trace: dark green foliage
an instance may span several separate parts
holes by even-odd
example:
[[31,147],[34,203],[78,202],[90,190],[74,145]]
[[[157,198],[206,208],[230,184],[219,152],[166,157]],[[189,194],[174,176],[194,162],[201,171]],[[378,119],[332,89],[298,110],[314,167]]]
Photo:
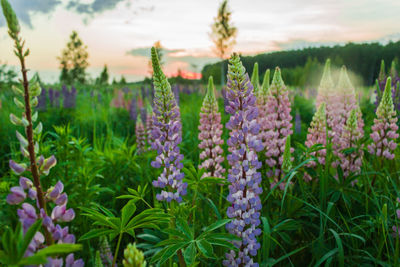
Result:
[[[351,71],[360,76],[366,85],[373,85],[378,76],[382,59],[386,62],[390,62],[394,59],[400,57],[400,41],[383,45],[376,43],[361,44],[349,43],[343,46],[306,48],[305,49],[274,52],[252,56],[245,56],[241,57],[242,62],[246,69],[251,70],[255,62],[258,62],[260,67],[259,72],[263,74],[267,68],[272,69],[279,65],[283,70],[283,78],[286,84],[296,86],[311,85],[317,85],[313,79],[319,82],[320,76],[315,77],[315,69],[319,64],[323,64],[330,57],[333,65],[338,67],[345,65]],[[219,83],[221,62],[207,65],[202,69],[203,82],[206,82],[210,74],[214,77],[215,83]],[[222,64],[226,67],[227,62],[223,60]]]

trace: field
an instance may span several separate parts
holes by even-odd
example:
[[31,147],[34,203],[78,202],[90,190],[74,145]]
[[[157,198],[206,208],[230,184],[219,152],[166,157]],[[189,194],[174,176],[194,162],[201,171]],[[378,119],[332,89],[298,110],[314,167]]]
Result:
[[285,69],[275,68],[259,74],[258,63],[246,70],[239,55],[232,53],[224,73],[227,82],[224,86],[214,85],[212,75],[206,84],[202,79],[192,82],[167,79],[162,69],[157,48],[151,49],[152,78],[144,82],[117,84],[60,83],[48,85],[35,78],[27,80],[25,58],[29,56],[20,38],[15,16],[7,7],[7,1],[3,0],[2,5],[22,68],[21,83],[3,81],[0,86],[0,266],[292,266],[400,266],[400,198],[398,128],[400,79],[394,62],[389,72],[383,65],[376,85],[359,86],[351,72],[344,67],[336,69],[329,59],[318,68],[318,88],[285,85]]

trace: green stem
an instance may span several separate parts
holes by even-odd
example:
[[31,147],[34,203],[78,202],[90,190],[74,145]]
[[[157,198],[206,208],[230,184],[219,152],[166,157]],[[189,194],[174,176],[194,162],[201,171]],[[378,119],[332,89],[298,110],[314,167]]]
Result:
[[113,263],[112,261],[112,266],[115,266],[117,257],[118,255],[120,245],[122,237],[122,233],[123,235],[122,231],[119,235],[119,236],[116,249],[114,254]]

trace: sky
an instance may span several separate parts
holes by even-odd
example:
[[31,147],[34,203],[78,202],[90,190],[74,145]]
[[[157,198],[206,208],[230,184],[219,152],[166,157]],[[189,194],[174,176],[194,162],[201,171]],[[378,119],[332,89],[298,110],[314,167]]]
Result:
[[[21,33],[31,51],[27,63],[32,73],[37,71],[45,82],[57,82],[59,75],[59,62],[57,58],[66,44],[72,31],[76,30],[83,41],[88,47],[90,66],[87,71],[92,78],[97,77],[106,63],[112,77],[118,79],[123,75],[127,81],[138,81],[149,75],[148,59],[153,42],[160,41],[165,50],[165,62],[164,71],[169,75],[175,75],[179,69],[189,72],[199,72],[205,64],[218,61],[212,49],[213,44],[209,36],[213,19],[216,15],[220,1],[214,0],[9,0],[19,18],[22,29]],[[234,51],[248,55],[283,50],[325,45],[344,44],[348,42],[361,42],[378,41],[383,43],[400,40],[400,26],[398,18],[400,11],[400,0],[281,0],[277,1],[265,0],[230,0],[229,5],[232,15],[232,23],[238,30]],[[11,41],[7,34],[4,17],[0,15],[0,63],[17,66],[18,62],[13,53]]]

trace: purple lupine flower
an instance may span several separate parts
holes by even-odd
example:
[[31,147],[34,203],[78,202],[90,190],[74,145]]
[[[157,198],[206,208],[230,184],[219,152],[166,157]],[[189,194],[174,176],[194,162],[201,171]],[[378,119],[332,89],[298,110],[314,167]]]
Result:
[[174,85],[172,88],[173,93],[177,104],[179,107],[179,94],[180,90],[179,89],[179,85]]
[[296,111],[295,120],[295,132],[296,134],[300,134],[301,132],[301,116],[299,110]]
[[[141,107],[140,110],[140,115],[142,122],[146,122],[147,114],[147,109],[145,107]],[[142,104],[143,106],[143,103]]]
[[[25,233],[34,222],[40,218],[43,219],[43,226],[46,227],[50,234],[52,234],[53,240],[58,243],[75,243],[75,236],[68,233],[68,227],[61,228],[61,226],[55,223],[60,222],[68,222],[74,219],[75,215],[73,209],[66,209],[67,201],[67,195],[63,191],[64,186],[59,180],[55,186],[48,189],[45,194],[45,202],[53,202],[55,206],[50,217],[45,213],[43,209],[39,210],[32,205],[26,202],[22,203],[21,208],[17,210],[17,212]],[[19,182],[20,186],[11,188],[11,194],[7,195],[7,199],[14,198],[14,194],[19,196],[18,202],[9,202],[9,204],[15,205],[19,204],[26,199],[26,195],[25,190],[37,192],[36,191],[31,180],[25,177],[21,177]],[[25,256],[29,256],[33,254],[44,245],[44,237],[41,232],[37,232],[35,236],[29,245]],[[37,195],[32,195],[37,202]],[[79,259],[78,263],[82,261]]]
[[[277,67],[275,71],[272,83],[270,87],[266,105],[267,105],[266,125],[265,148],[266,162],[270,169],[268,170],[267,175],[270,180],[271,189],[278,182],[282,172],[281,168],[287,135],[288,136],[293,133],[291,119],[292,121],[292,116],[290,115],[291,105],[289,100],[288,91],[282,79],[280,69]],[[285,186],[285,183],[280,183],[279,187],[283,190]],[[290,151],[293,152],[293,147]]]
[[203,175],[203,177],[217,177],[222,178],[225,171],[221,164],[225,159],[221,156],[223,153],[221,146],[224,142],[221,138],[222,132],[221,115],[218,111],[218,104],[215,96],[215,92],[212,75],[209,77],[208,90],[203,102],[200,114],[200,123],[199,127],[200,132],[198,136],[199,140],[201,140],[199,147],[202,151],[199,158],[204,161],[199,165],[199,169],[203,168],[207,170]]
[[225,266],[258,266],[253,259],[257,254],[260,244],[256,238],[262,231],[258,228],[260,221],[261,200],[259,196],[262,192],[261,183],[261,175],[257,170],[263,165],[258,160],[257,153],[263,149],[262,142],[258,138],[259,131],[260,127],[257,122],[258,111],[256,107],[256,98],[253,93],[253,87],[250,82],[249,78],[238,56],[234,54],[229,61],[227,80],[227,90],[226,95],[229,102],[225,112],[231,114],[230,120],[226,125],[227,129],[231,130],[230,137],[227,142],[230,153],[227,158],[231,168],[228,175],[229,187],[229,194],[227,198],[231,205],[227,210],[227,216],[233,220],[226,227],[230,233],[237,236],[242,239],[233,243],[239,250],[236,252],[233,250],[226,254],[226,260],[222,261]]
[[51,108],[52,107],[54,107],[54,90],[53,88],[49,88],[49,93],[48,91],[49,96],[49,100]]
[[76,88],[72,86],[70,91],[67,87],[68,86],[64,85],[62,87],[63,101],[63,107],[66,108],[74,108],[76,105]]
[[394,157],[395,157],[394,152],[397,146],[396,140],[399,136],[398,132],[397,134],[398,129],[396,112],[394,108],[393,101],[391,93],[391,78],[389,77],[386,83],[386,88],[383,94],[381,102],[378,107],[376,113],[377,117],[374,121],[374,124],[371,128],[373,132],[369,135],[373,141],[368,147],[369,152],[379,157],[383,157],[393,161]]
[[47,107],[47,92],[45,88],[43,86],[41,92],[41,93],[38,97],[38,102],[37,109],[41,111],[45,111]]
[[[393,232],[392,234],[394,237],[399,236],[400,238],[400,230],[397,226],[393,225],[392,228]],[[400,220],[400,209],[396,209],[396,214],[397,220]],[[398,205],[400,202],[400,198],[397,198],[396,200]]]
[[99,249],[100,253],[100,257],[102,262],[105,267],[109,267],[112,266],[113,259],[113,255],[111,251],[111,248],[108,242],[106,236],[105,238],[104,236],[100,238],[100,245]]
[[59,108],[60,106],[60,91],[56,90],[54,92],[54,103],[53,101],[54,107]]
[[153,110],[150,104],[148,102],[146,105],[146,117],[145,126],[147,139],[147,143],[149,147],[149,150],[151,150],[152,144],[154,140],[151,133],[153,129],[153,117],[154,115]]
[[145,130],[140,114],[138,114],[136,122],[135,131],[136,140],[137,150],[137,154],[140,154],[144,152],[145,151],[146,141],[146,134]]
[[346,124],[343,129],[341,138],[339,140],[339,146],[340,151],[348,149],[354,149],[354,151],[347,151],[347,153],[342,152],[338,154],[339,160],[337,166],[342,167],[344,179],[351,175],[349,174],[359,173],[361,168],[362,163],[363,153],[362,146],[358,144],[360,140],[363,136],[359,128],[359,117],[360,109],[353,109],[350,114],[349,118],[347,120]]
[[[309,129],[308,127],[307,139],[305,143],[306,147],[311,148],[313,145],[320,144],[325,147],[326,147],[327,136],[326,112],[326,106],[323,101],[319,106],[318,110],[314,115],[311,123]],[[315,156],[320,164],[323,165],[325,164],[326,152],[326,148],[324,148],[315,152],[311,152],[310,155]],[[312,161],[307,164],[307,167],[315,167],[318,163]],[[304,179],[311,182],[312,178],[308,173],[305,173]]]
[[137,116],[137,102],[135,97],[134,96],[131,100],[130,104],[129,105],[129,111],[130,119],[134,121],[136,120]]
[[156,50],[152,48],[151,53],[152,57],[154,88],[155,88],[153,126],[152,135],[154,140],[152,147],[157,153],[157,158],[150,164],[156,168],[163,168],[162,172],[156,181],[153,181],[153,186],[164,189],[156,196],[159,201],[164,200],[168,202],[175,200],[178,202],[182,201],[182,195],[186,194],[187,183],[181,182],[185,174],[180,171],[183,167],[182,161],[183,157],[178,146],[181,142],[182,138],[180,116],[180,112],[171,89],[171,87],[166,77],[160,67],[158,57]]

